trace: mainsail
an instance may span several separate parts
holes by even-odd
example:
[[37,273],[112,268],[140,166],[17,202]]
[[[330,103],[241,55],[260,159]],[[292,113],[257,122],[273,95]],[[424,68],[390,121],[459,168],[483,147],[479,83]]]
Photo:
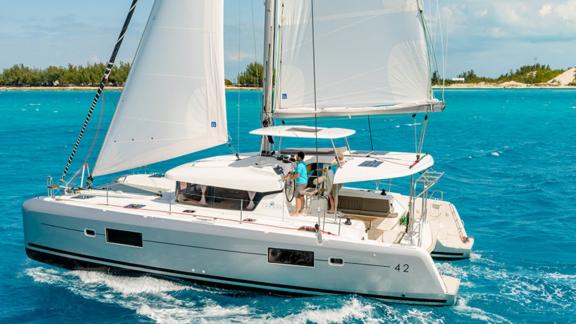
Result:
[[166,160],[226,143],[228,139],[225,102],[223,43],[223,0],[156,0],[153,7],[128,79],[96,163],[93,175],[98,176],[126,170]]
[[[442,110],[444,105],[432,97],[430,67],[425,27],[419,0],[364,0],[360,1],[338,0],[281,0],[282,4],[279,9],[280,29],[278,38],[279,56],[277,69],[275,117],[292,117],[325,116],[407,113]],[[314,87],[314,72],[316,76],[316,87]]]

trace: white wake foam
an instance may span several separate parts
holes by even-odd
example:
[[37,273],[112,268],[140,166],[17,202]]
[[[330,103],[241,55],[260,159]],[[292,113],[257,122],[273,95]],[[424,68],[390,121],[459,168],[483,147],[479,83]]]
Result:
[[130,277],[116,276],[100,272],[86,271],[66,271],[37,267],[25,270],[26,275],[30,276],[35,282],[60,286],[81,297],[104,303],[114,304],[127,309],[133,310],[135,313],[160,323],[183,323],[207,321],[223,321],[224,319],[247,320],[252,310],[246,306],[222,307],[211,299],[200,297],[196,298],[177,298],[172,295],[185,291],[206,291],[192,286],[179,284],[175,282],[149,277]]
[[312,322],[321,324],[326,323],[342,323],[355,320],[365,322],[369,322],[372,318],[373,306],[360,302],[357,298],[352,298],[351,300],[340,308],[322,309],[315,305],[307,305],[304,310],[299,313],[280,318],[261,318],[262,323],[284,323],[288,324],[299,323],[308,323]]
[[459,314],[467,316],[472,319],[486,322],[495,323],[513,323],[500,315],[487,312],[479,308],[468,305],[469,300],[468,297],[459,297],[455,306],[454,309]]

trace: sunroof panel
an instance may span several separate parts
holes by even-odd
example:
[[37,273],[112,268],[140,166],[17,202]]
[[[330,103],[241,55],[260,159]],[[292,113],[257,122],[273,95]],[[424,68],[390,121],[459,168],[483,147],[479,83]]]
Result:
[[377,160],[374,160],[370,161],[365,161],[358,165],[361,167],[368,167],[375,168],[382,164],[383,162]]

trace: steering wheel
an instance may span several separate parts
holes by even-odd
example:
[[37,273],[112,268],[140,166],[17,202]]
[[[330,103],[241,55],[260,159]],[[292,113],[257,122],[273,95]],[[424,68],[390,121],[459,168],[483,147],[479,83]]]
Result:
[[285,181],[284,186],[284,190],[286,198],[288,202],[292,202],[294,198],[296,189],[295,181],[292,179],[286,178]]

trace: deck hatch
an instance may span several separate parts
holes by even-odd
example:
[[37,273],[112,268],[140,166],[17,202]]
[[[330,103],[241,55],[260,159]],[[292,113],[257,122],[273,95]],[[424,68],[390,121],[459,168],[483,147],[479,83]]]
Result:
[[365,161],[358,165],[360,167],[366,167],[375,168],[379,166],[384,162],[376,160],[372,160],[370,161]]
[[268,248],[268,262],[271,263],[299,266],[314,267],[314,252],[308,251],[292,250],[286,249],[272,248]]
[[126,231],[106,228],[106,241],[109,243],[119,244],[124,245],[138,247],[142,247],[143,245],[142,234],[137,232]]
[[130,205],[127,205],[123,208],[136,209],[140,209],[146,206],[142,204],[128,204]]
[[96,196],[91,195],[87,195],[81,194],[79,195],[77,195],[70,198],[74,199],[83,200],[94,198]]

